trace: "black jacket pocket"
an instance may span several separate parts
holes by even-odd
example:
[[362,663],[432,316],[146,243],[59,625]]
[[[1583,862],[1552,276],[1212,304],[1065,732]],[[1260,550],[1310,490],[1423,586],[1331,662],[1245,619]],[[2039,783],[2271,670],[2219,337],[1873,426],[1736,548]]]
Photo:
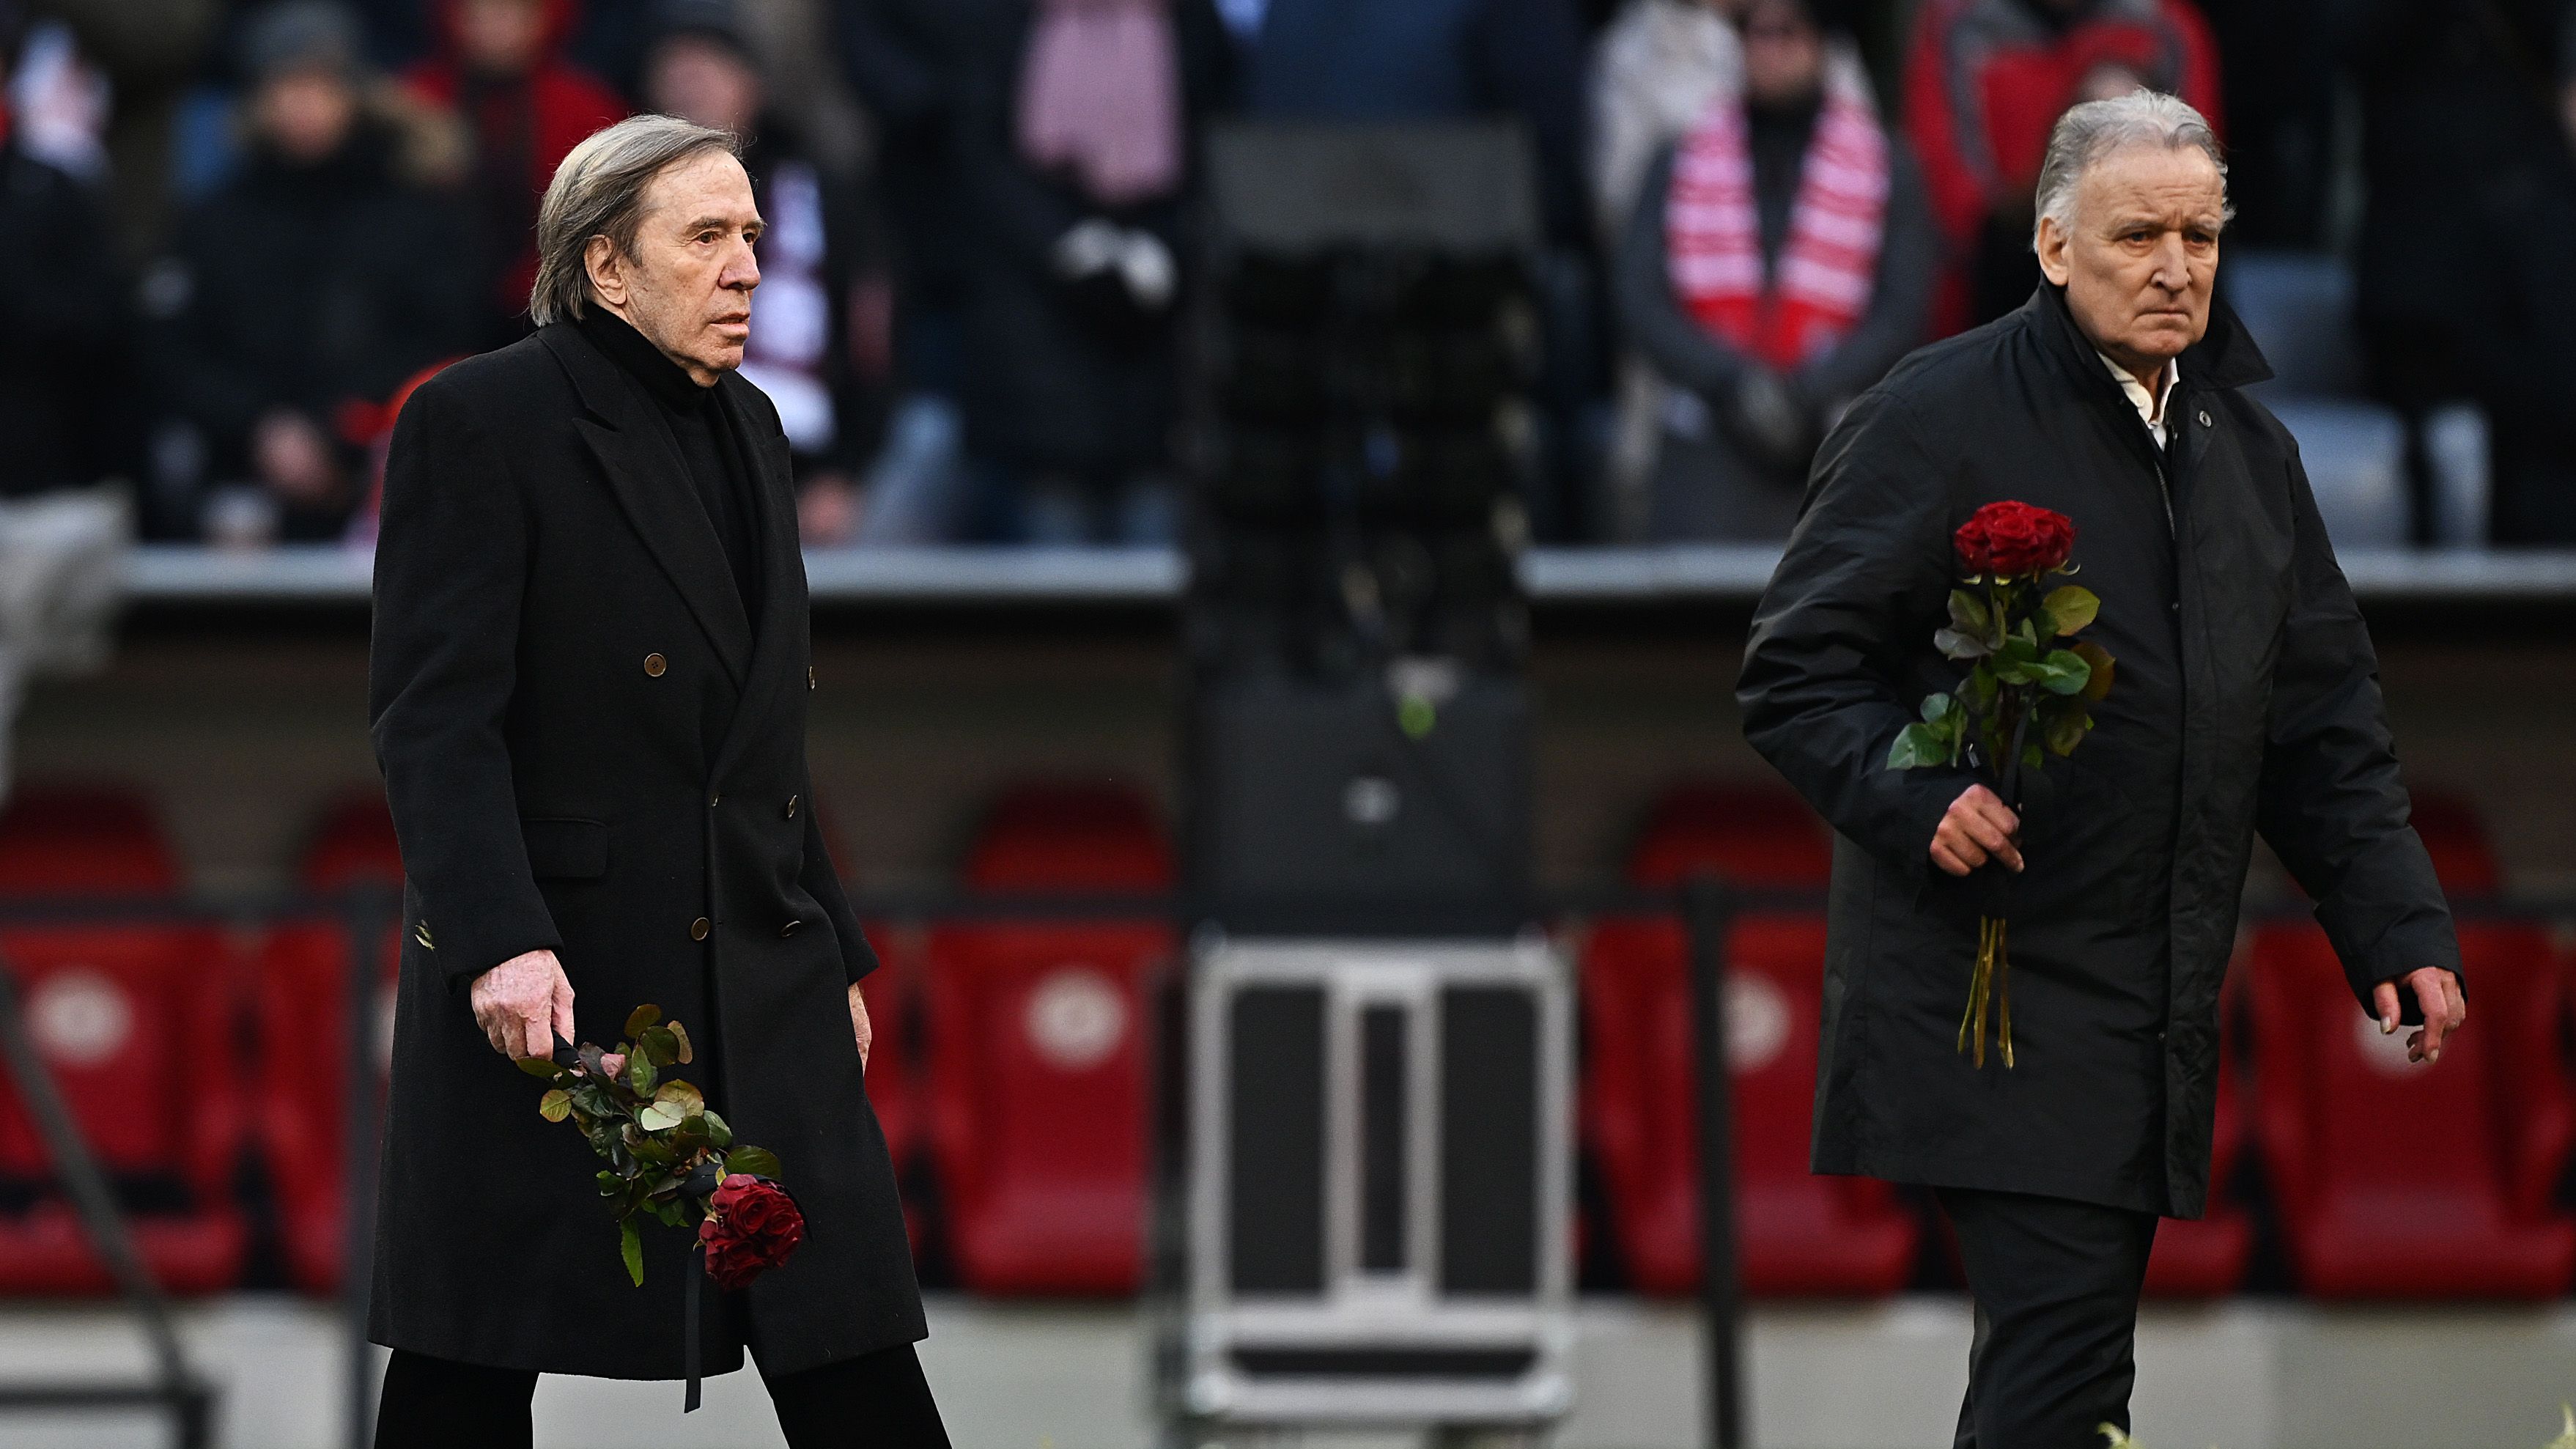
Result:
[[606,873],[608,859],[608,828],[603,822],[569,818],[527,818],[521,824],[532,874],[537,878],[576,879],[598,878]]

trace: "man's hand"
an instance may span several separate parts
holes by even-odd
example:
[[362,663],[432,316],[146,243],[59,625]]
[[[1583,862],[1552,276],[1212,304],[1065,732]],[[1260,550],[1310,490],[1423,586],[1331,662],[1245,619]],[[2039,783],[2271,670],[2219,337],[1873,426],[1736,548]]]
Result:
[[552,1057],[554,1035],[574,1041],[573,990],[554,953],[548,949],[519,954],[475,978],[469,992],[472,1013],[496,1051],[514,1059]]
[[864,1070],[867,1064],[872,1044],[872,1026],[859,983],[852,983],[847,987],[848,1003],[856,1045]]
[[1965,877],[1991,857],[2018,874],[2023,868],[2023,860],[2014,837],[2020,825],[2017,815],[1983,784],[1974,784],[1964,791],[1949,807],[1937,828],[1928,852],[1933,862],[1950,875]]
[[[2465,1022],[2465,1004],[2457,977],[2447,969],[2429,966],[2410,973],[2401,980],[2421,1005],[2424,1025],[2408,1038],[2408,1060],[2428,1063],[2438,1061],[2442,1041],[2448,1033],[2458,1031]],[[2384,1035],[2394,1033],[2401,1021],[2400,981],[2383,981],[2374,990],[2375,1013]]]

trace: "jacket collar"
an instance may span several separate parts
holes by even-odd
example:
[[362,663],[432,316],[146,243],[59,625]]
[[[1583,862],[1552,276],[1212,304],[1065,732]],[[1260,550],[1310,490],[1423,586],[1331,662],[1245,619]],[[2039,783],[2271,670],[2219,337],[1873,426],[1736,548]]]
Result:
[[[753,633],[722,547],[702,508],[696,506],[683,463],[639,384],[575,324],[558,321],[537,334],[568,373],[587,413],[574,424],[593,452],[624,512],[711,642],[718,657],[738,688],[746,683],[752,663]],[[774,551],[767,542],[774,528],[763,505],[758,522],[766,562]],[[775,568],[764,569],[763,592],[774,592],[778,585]]]
[[[2204,389],[2234,389],[2267,380],[2274,374],[2248,331],[2224,300],[2213,299],[2208,327],[2201,341],[2186,349],[2178,361],[2185,387]],[[2117,389],[2101,365],[2099,350],[2082,334],[2073,317],[2062,288],[2043,279],[2023,311],[2035,315],[2041,335],[2063,361]]]

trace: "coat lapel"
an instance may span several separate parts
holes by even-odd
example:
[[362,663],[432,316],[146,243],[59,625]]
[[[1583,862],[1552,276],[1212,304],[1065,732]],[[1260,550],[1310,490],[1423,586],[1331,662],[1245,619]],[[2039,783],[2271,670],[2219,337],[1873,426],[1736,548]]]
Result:
[[747,455],[748,475],[755,480],[754,511],[762,569],[759,627],[745,677],[741,701],[716,755],[714,778],[723,779],[757,726],[779,720],[779,698],[804,685],[807,591],[786,444],[746,396],[754,386],[730,372],[718,382],[719,401],[727,410],[733,436]]
[[709,639],[718,658],[738,689],[747,687],[753,654],[753,636],[721,544],[686,475],[685,467],[638,385],[569,324],[558,322],[538,334],[568,372],[590,416],[575,419],[576,428],[595,455],[624,512]]

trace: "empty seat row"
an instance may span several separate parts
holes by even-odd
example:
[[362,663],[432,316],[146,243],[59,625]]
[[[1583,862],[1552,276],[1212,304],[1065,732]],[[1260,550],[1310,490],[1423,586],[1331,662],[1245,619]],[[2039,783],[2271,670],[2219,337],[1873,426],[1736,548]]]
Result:
[[[2337,1298],[2555,1297],[2576,1280],[2576,1226],[2552,1202],[2576,1127],[2576,1099],[2559,1041],[2576,967],[2538,927],[2471,918],[2460,925],[2464,964],[2479,1004],[2477,1026],[2448,1045],[2438,1071],[2407,1064],[2403,1033],[2386,1037],[2357,1009],[2324,936],[2307,922],[2266,921],[2249,930],[2228,991],[2251,996],[2252,1042],[2223,1033],[2210,1209],[2204,1219],[2161,1226],[2147,1286],[2159,1296],[2217,1296],[2243,1285],[2255,1237],[2249,1214],[2224,1191],[2251,1136],[2271,1185],[2291,1278],[2304,1293]],[[1725,943],[1740,1272],[1750,1293],[1875,1294],[1903,1288],[1916,1271],[1918,1219],[1880,1183],[1810,1176],[1806,1161],[1825,962],[1822,916],[1807,912],[1738,917]],[[1670,920],[1608,921],[1593,930],[1581,960],[1586,1040],[1582,1126],[1609,1204],[1609,1232],[1628,1281],[1645,1292],[1686,1293],[1700,1281],[1696,1076],[1686,937]],[[1632,858],[1632,883],[1658,888],[1703,871],[1755,887],[1824,886],[1824,829],[1794,801],[1767,792],[1677,790],[1655,810]],[[2494,896],[2502,876],[2472,813],[2451,802],[2425,801],[2417,823],[2454,897]]]
[[[2290,1273],[2303,1290],[2327,1296],[2538,1296],[2564,1291],[2576,1264],[2576,1234],[2551,1203],[2576,1117],[2556,1034],[2566,1009],[2563,959],[2530,927],[2471,921],[2461,931],[2480,1017],[2433,1072],[2401,1068],[2402,1046],[2371,1031],[2312,926],[2270,922],[2253,929],[2229,990],[2249,1033],[2225,1041],[2210,1216],[2160,1231],[2149,1286],[2162,1295],[2221,1295],[2244,1282],[2255,1236],[2251,1216],[2223,1190],[2249,1149],[2265,1174]],[[1177,948],[1168,922],[1143,906],[1133,914],[869,923],[885,965],[865,987],[879,1026],[868,1084],[923,1236],[936,1238],[960,1285],[979,1292],[1124,1294],[1141,1283],[1149,1199],[1155,1010]],[[235,939],[201,925],[0,928],[39,1043],[135,1216],[147,1263],[174,1290],[209,1290],[238,1282],[257,1233],[235,1189],[243,1160],[263,1164],[285,1273],[315,1292],[337,1285],[343,1236],[346,935],[329,923],[298,923]],[[1742,1278],[1758,1294],[1877,1294],[1910,1283],[1927,1247],[1916,1212],[1885,1184],[1809,1175],[1806,1160],[1823,977],[1824,928],[1815,911],[1772,909],[1734,921],[1726,941]],[[1636,1288],[1680,1294],[1700,1278],[1688,938],[1669,917],[1598,922],[1581,948],[1582,1131],[1607,1207],[1593,1221]],[[1169,845],[1150,807],[1116,789],[1034,787],[1005,795],[977,833],[960,878],[970,896],[1156,895],[1175,877]],[[1707,870],[1751,886],[1803,889],[1824,883],[1831,839],[1801,804],[1777,794],[1693,789],[1665,796],[1632,854],[1631,881],[1660,889]],[[0,894],[170,894],[180,876],[147,811],[115,796],[26,795],[0,822]],[[13,1100],[0,1090],[0,1293],[105,1291],[106,1280],[50,1184],[46,1153]],[[372,798],[335,810],[316,834],[300,874],[310,890],[400,876],[390,829]],[[2494,895],[2501,876],[2471,813],[2428,800],[2417,822],[2456,896]]]

